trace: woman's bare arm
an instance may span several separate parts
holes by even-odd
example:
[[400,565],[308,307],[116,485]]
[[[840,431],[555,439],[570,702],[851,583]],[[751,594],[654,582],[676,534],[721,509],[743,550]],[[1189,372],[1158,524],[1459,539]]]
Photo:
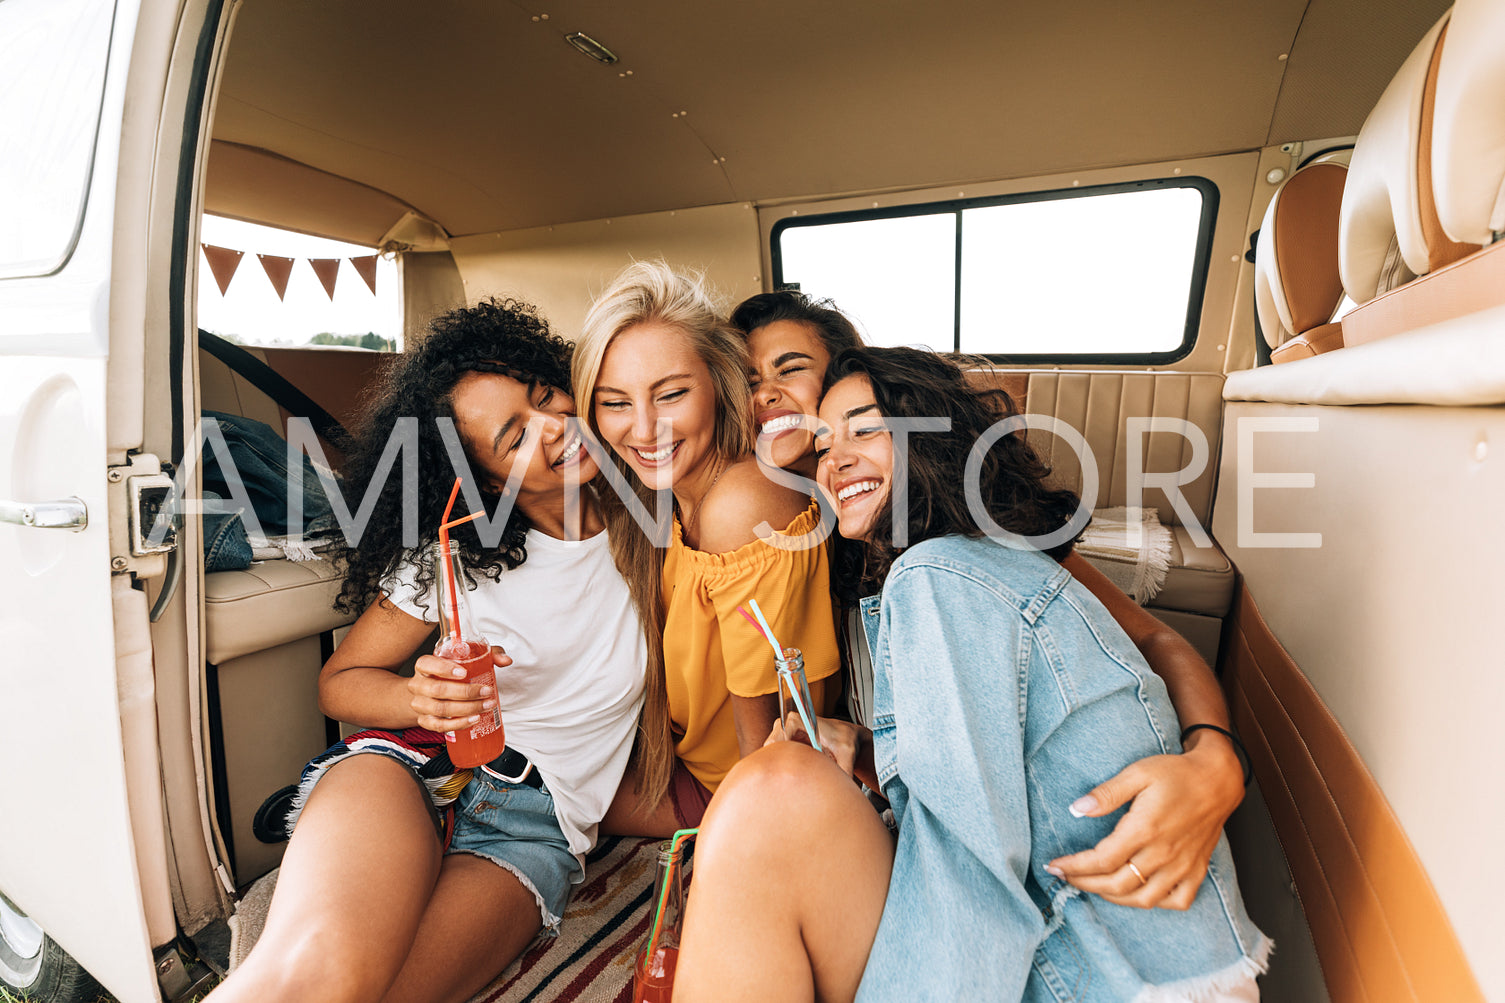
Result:
[[[319,680],[319,708],[331,718],[370,727],[397,729],[418,726],[438,731],[455,730],[495,704],[496,697],[490,688],[454,680],[455,663],[428,654],[419,658],[413,678],[401,678],[396,672],[430,636],[434,626],[393,607],[383,596],[360,616],[322,669]],[[510,659],[498,647],[492,650],[498,667],[510,664]]]

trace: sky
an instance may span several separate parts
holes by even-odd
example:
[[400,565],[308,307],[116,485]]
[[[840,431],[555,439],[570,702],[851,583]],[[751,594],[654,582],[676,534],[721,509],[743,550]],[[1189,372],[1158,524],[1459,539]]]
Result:
[[[305,258],[345,258],[373,254],[375,249],[205,214],[202,220],[200,241],[245,252],[226,294],[222,295],[202,251],[198,256],[199,271],[198,326],[217,334],[233,334],[248,344],[305,344],[317,333],[358,334],[373,332],[386,338],[401,339],[400,285],[395,261],[378,258],[377,290],[374,296],[348,261],[342,261],[332,302]],[[257,253],[296,257],[284,300],[280,300],[256,257]]]

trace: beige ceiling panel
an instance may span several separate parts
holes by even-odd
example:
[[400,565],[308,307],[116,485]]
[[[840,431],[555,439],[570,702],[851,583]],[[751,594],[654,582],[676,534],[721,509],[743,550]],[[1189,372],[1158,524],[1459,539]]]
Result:
[[387,230],[409,210],[407,205],[385,193],[265,151],[216,140],[211,144],[206,175],[204,208],[209,213],[253,221],[374,247]]
[[264,1],[246,6],[236,24],[214,127],[216,137],[259,145],[397,195],[456,235],[650,210],[669,204],[724,202],[733,197],[719,162],[638,76],[591,61],[563,42],[560,21],[534,22],[521,8],[507,4],[436,7],[393,0]]
[[676,95],[694,128],[724,157],[738,196],[755,200],[1039,174],[1055,170],[1134,163],[1256,147],[1261,144],[1284,66],[1277,60],[1300,23],[1303,0],[1214,5],[1188,0],[1132,5],[1106,0],[1061,4],[1000,2],[813,4],[800,0],[772,0],[750,8],[667,3],[662,18],[645,18],[641,5],[585,0],[569,6],[631,60],[642,54],[638,72],[665,94]]
[[1272,145],[1319,136],[1356,134],[1388,83],[1420,39],[1452,4],[1449,0],[1313,0],[1290,53],[1289,64],[1265,145]]
[[614,275],[633,260],[662,258],[674,266],[703,272],[722,309],[727,312],[743,298],[763,291],[756,210],[744,202],[459,238],[452,241],[452,252],[464,281],[466,299],[471,303],[488,296],[516,296],[537,305],[559,334],[572,340],[577,337],[591,301]]
[[[941,183],[1257,147],[1265,137],[1284,65],[1276,60],[1296,31],[1305,0],[1217,5],[1181,0],[1138,6],[1100,0],[1067,5],[984,2],[837,4],[769,0],[754,7],[657,0],[628,5],[600,0],[560,0],[546,21],[513,4],[431,6],[388,0],[258,0],[241,11],[232,40],[214,128],[216,138],[258,146],[391,193],[458,235],[731,201]],[[563,35],[584,29],[620,55],[621,63],[604,67],[571,49]]]

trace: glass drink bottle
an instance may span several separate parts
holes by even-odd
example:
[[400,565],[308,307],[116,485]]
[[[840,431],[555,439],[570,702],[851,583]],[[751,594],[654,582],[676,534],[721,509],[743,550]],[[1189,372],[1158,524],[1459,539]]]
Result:
[[656,942],[652,913],[648,935],[634,965],[633,1003],[670,1003],[681,937],[684,898],[682,862],[683,848],[676,849],[671,840],[660,843],[658,859],[658,875],[652,904],[663,903]]
[[800,717],[807,727],[807,737],[814,750],[822,751],[818,736],[815,732],[815,710],[808,686],[802,652],[796,647],[784,647],[782,651],[782,657],[776,659],[780,720],[787,723],[787,715],[798,706]]
[[491,762],[505,751],[505,737],[497,693],[494,664],[489,643],[477,630],[469,611],[459,547],[453,543],[434,544],[436,591],[439,597],[440,638],[434,650],[435,655],[454,662],[466,670],[464,682],[489,686],[498,706],[482,711],[477,722],[444,735],[452,763],[458,768],[473,768]]

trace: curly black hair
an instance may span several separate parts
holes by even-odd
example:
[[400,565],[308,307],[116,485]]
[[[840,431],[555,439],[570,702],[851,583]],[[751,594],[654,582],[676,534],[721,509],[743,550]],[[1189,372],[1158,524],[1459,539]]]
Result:
[[[980,537],[986,533],[970,512],[964,492],[967,461],[975,443],[994,423],[1019,413],[1006,391],[974,385],[960,364],[934,352],[910,348],[863,348],[845,351],[828,365],[823,390],[856,373],[868,377],[880,415],[888,417],[951,417],[950,431],[921,433],[908,438],[908,544],[952,533]],[[978,482],[979,494],[990,517],[1005,530],[1028,538],[1049,535],[1067,525],[1078,510],[1078,494],[1045,486],[1050,471],[1020,431],[1000,437],[983,457]],[[841,541],[836,552],[833,591],[847,603],[878,590],[899,552],[893,545],[893,506],[883,505],[865,541]],[[1045,551],[1059,561],[1071,551],[1074,537]]]
[[[421,545],[433,543],[457,473],[439,431],[442,419],[454,419],[451,396],[456,385],[467,373],[498,373],[515,378],[531,387],[545,385],[569,394],[571,345],[554,334],[534,306],[512,299],[493,299],[443,314],[430,323],[428,333],[389,371],[343,448],[347,457],[343,490],[349,511],[355,513],[374,481],[380,481],[374,506],[354,547],[348,543],[335,555],[347,573],[334,607],[342,613],[356,614],[377,599],[382,585],[410,552],[404,544],[403,480],[400,464],[381,462],[402,419],[417,419],[417,527]],[[483,546],[473,523],[457,527],[450,535],[473,582],[477,575],[494,580],[525,562],[528,519],[513,505],[496,548]],[[417,584],[421,592],[432,586],[433,572],[427,561],[419,561]],[[476,479],[487,513],[494,512],[501,498]],[[470,514],[462,492],[451,518]]]

